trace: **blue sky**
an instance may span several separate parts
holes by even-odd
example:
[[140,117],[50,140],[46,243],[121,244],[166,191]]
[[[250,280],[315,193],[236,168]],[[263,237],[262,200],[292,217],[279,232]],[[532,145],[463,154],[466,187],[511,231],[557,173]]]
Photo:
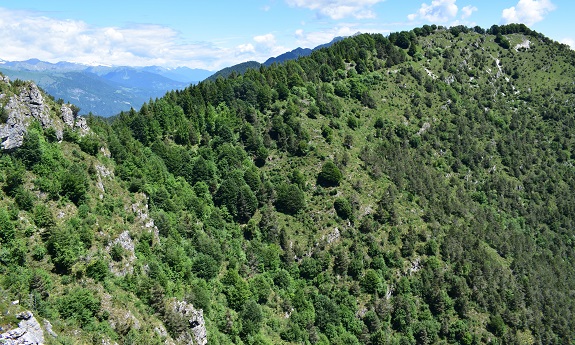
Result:
[[36,58],[50,62],[67,61],[91,64],[144,66],[157,65],[168,67],[183,66],[215,70],[248,60],[262,61],[298,47],[313,47],[328,42],[335,36],[347,36],[359,32],[377,32],[386,35],[391,32],[411,29],[426,24],[479,26],[487,28],[494,24],[521,22],[553,39],[575,47],[575,26],[571,20],[575,11],[575,1],[571,0],[309,0],[186,1],[166,0],[159,1],[138,0],[63,1],[59,0],[0,0],[0,59],[15,61]]

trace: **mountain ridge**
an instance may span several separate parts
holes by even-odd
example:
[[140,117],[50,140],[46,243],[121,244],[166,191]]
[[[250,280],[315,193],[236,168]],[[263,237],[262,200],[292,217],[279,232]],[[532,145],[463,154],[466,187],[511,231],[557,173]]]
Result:
[[329,47],[335,43],[345,38],[339,36],[334,38],[329,42],[318,46],[312,49],[310,48],[303,48],[299,47],[275,57],[271,57],[262,63],[255,61],[249,61],[227,67],[215,73],[206,79],[213,81],[219,77],[223,77],[225,78],[229,76],[233,73],[241,75],[249,69],[255,69],[261,66],[270,66],[275,63],[283,63],[287,61],[298,59],[298,58],[308,56],[314,51],[320,49]]
[[[19,149],[0,153],[0,310],[0,325],[8,331],[19,323],[12,316],[27,310],[48,321],[61,343],[77,342],[255,344],[412,344],[451,343],[568,344],[575,336],[572,289],[575,284],[574,246],[575,200],[575,52],[520,24],[481,28],[426,26],[388,35],[366,34],[349,37],[311,55],[177,90],[109,120],[87,116],[90,133],[83,135],[73,128],[62,131],[62,138],[33,120]],[[18,110],[37,109],[36,93],[27,81],[0,82],[0,127]],[[53,116],[58,116],[59,103],[48,99],[45,103]]]

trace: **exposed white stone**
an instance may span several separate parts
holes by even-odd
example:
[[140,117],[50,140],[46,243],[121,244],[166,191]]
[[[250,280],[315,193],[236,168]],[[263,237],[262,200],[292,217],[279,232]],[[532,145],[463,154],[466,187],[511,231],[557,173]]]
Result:
[[174,312],[181,315],[188,320],[189,328],[178,336],[177,341],[182,344],[195,345],[205,345],[208,343],[207,336],[207,331],[205,326],[205,322],[202,309],[195,309],[192,304],[190,304],[184,301],[173,301],[169,306],[172,310]]
[[0,344],[11,345],[41,345],[45,343],[43,332],[42,328],[36,319],[30,311],[25,311],[15,316],[20,320],[17,328],[8,331],[4,333],[0,334]]

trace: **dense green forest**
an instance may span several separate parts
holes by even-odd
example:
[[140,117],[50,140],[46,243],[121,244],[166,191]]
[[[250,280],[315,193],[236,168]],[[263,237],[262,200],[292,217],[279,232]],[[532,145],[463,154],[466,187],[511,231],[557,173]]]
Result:
[[[575,344],[575,52],[520,24],[482,28],[426,26],[389,35],[365,34],[350,37],[303,58],[199,83],[107,120],[89,116],[90,135],[65,130],[63,142],[37,123],[30,127],[21,148],[0,155],[0,310],[28,309],[51,322],[58,336],[46,338],[52,344],[94,343],[157,344],[176,338],[188,324],[168,307],[171,300],[185,301],[203,310],[210,344]],[[11,313],[0,314],[2,327],[15,322]],[[13,83],[1,93],[17,92],[20,83]]]

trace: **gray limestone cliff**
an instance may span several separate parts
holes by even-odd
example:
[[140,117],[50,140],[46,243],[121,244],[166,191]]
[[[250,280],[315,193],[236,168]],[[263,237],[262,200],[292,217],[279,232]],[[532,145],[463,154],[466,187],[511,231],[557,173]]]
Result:
[[187,323],[186,329],[175,339],[179,344],[194,345],[204,345],[208,344],[206,327],[202,309],[195,309],[193,305],[183,301],[177,301],[173,300],[168,306],[169,310],[168,311],[179,317],[182,317]]
[[42,327],[30,311],[26,311],[16,315],[16,318],[20,320],[17,328],[10,330],[4,333],[0,334],[0,344],[13,345],[40,345],[45,343]]
[[39,122],[43,128],[52,128],[56,131],[56,136],[60,141],[63,136],[63,131],[66,127],[78,130],[81,135],[85,134],[90,131],[85,118],[79,117],[74,114],[70,105],[66,104],[61,105],[59,109],[60,114],[56,114],[52,107],[56,104],[47,98],[34,83],[28,82],[20,82],[16,85],[9,80],[9,78],[0,76],[0,105],[2,108],[2,121],[0,121],[0,148],[4,150],[12,150],[21,146],[25,135],[30,124],[35,120]]

